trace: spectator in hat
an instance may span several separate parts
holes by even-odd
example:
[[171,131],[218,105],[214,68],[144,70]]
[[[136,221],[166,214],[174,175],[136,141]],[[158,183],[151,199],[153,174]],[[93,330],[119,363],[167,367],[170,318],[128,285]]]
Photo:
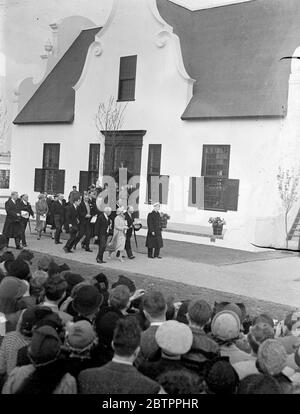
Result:
[[32,262],[34,258],[34,254],[31,250],[25,249],[23,249],[19,254],[17,258],[21,260],[24,260],[30,267],[32,264]]
[[67,283],[61,275],[57,274],[47,278],[45,285],[45,299],[42,305],[50,308],[59,315],[65,325],[68,321],[73,321],[73,317],[65,312],[59,310],[59,304],[65,296],[67,287]]
[[241,324],[239,316],[234,312],[230,310],[224,310],[217,313],[214,317],[211,324],[211,334],[212,338],[217,342],[220,348],[220,352],[221,356],[228,356],[232,365],[238,362],[248,360],[252,360],[256,358],[241,350],[235,345],[235,341],[240,338]]
[[12,331],[6,334],[1,345],[0,352],[0,374],[5,375],[9,374],[15,367],[17,363],[17,358],[18,352],[21,348],[26,347],[31,342],[32,332],[33,328],[37,322],[45,313],[43,308],[36,308],[32,309],[26,309],[22,311],[22,312],[15,331]]
[[295,311],[288,314],[284,320],[284,328],[282,333],[280,336],[276,335],[276,339],[284,346],[288,355],[293,354],[295,350],[300,344],[300,332],[299,328],[300,324],[300,311]]
[[283,390],[277,380],[273,377],[269,375],[265,375],[260,373],[258,374],[251,374],[246,377],[240,382],[237,390],[237,394],[250,394],[283,394]]
[[160,357],[159,347],[156,341],[155,336],[157,330],[166,320],[166,316],[167,306],[166,301],[162,293],[158,291],[152,291],[145,294],[142,301],[143,311],[144,315],[150,323],[150,325],[141,335],[140,352],[136,361],[136,365],[137,367],[146,361],[150,360],[154,360]]
[[21,314],[21,310],[19,305],[19,301],[27,291],[27,286],[24,281],[14,277],[8,276],[1,281],[0,286],[0,312],[5,315],[6,322],[0,322],[0,336],[4,336],[8,332],[16,330],[17,323]]
[[23,260],[19,258],[18,258],[13,262],[11,263],[9,271],[10,275],[19,279],[29,282],[30,278],[31,278],[31,274],[29,265]]
[[2,255],[0,261],[0,282],[5,276],[9,275],[9,270],[11,263],[16,259],[11,251],[5,251]]
[[291,392],[292,385],[292,381],[282,372],[287,365],[287,354],[285,349],[283,345],[276,339],[266,339],[259,347],[257,357],[257,367],[260,372],[264,374],[273,376],[280,384],[285,394]]
[[108,288],[109,290],[109,285],[107,277],[104,273],[99,273],[98,275],[94,276],[92,280],[92,284],[97,288],[102,295],[103,297],[103,302],[102,306],[108,306],[109,293]]
[[174,395],[199,394],[203,394],[203,386],[202,381],[196,373],[185,370],[179,369],[181,370],[174,370],[168,371],[160,375],[157,380],[162,387],[165,392],[169,395]]
[[45,291],[45,285],[48,279],[48,275],[45,271],[39,270],[37,270],[33,273],[32,278],[30,281],[30,296],[34,297],[37,305],[41,303],[44,299]]
[[182,358],[186,366],[191,369],[195,369],[199,373],[204,369],[205,361],[214,359],[220,355],[219,347],[217,343],[206,335],[204,328],[210,321],[212,313],[212,311],[208,303],[203,300],[196,299],[189,302],[186,316],[191,330],[193,334],[193,342],[190,351],[185,355]]
[[42,270],[46,272],[48,272],[49,266],[52,260],[50,256],[48,255],[44,255],[38,260],[37,264],[38,270]]
[[64,345],[64,352],[67,357],[67,369],[69,373],[77,379],[80,372],[87,369],[103,365],[109,361],[109,359],[105,358],[105,353],[102,348],[98,343],[97,335],[91,323],[85,320],[83,320],[73,323],[68,323],[66,327],[66,337]]
[[98,312],[103,300],[102,296],[96,287],[88,285],[83,284],[76,292],[72,304],[73,309],[77,315],[73,317],[75,322],[76,321],[84,319],[89,321],[93,323],[95,317]]
[[119,275],[118,278],[118,280],[112,284],[111,288],[113,289],[118,286],[121,285],[127,286],[132,296],[135,293],[136,289],[136,287],[133,281],[127,277],[123,275]]
[[[251,354],[257,359],[257,354],[259,347],[265,340],[274,338],[274,330],[268,323],[260,322],[255,325],[251,327],[249,332],[247,336],[251,350]],[[251,360],[241,361],[233,365],[233,366],[238,374],[240,380],[251,374],[255,374],[259,373],[259,372],[256,366],[256,360],[255,359]]]
[[64,361],[60,359],[61,349],[61,341],[55,329],[49,326],[44,326],[34,330],[31,343],[28,351],[32,364],[20,367],[16,367],[10,374],[2,390],[2,394],[31,394],[35,395],[44,394],[77,394],[77,389],[76,380],[67,372]]
[[[44,326],[49,326],[53,328],[57,333],[61,341],[63,341],[65,337],[65,331],[64,326],[61,319],[57,313],[52,311],[51,308],[43,306],[37,306],[35,309],[35,313],[38,315],[36,323],[34,328],[38,328]],[[17,366],[22,366],[26,365],[31,364],[31,361],[28,354],[28,346],[26,346],[21,348],[18,352],[17,357]]]
[[217,358],[209,363],[204,377],[206,386],[206,394],[217,394],[222,395],[235,394],[236,391],[239,384],[239,378],[236,372],[230,363],[228,357],[224,357],[220,358]]
[[84,282],[84,278],[80,275],[76,273],[69,271],[65,271],[61,273],[61,274],[67,283],[68,284],[65,297],[64,297],[62,301],[59,305],[60,310],[62,310],[66,311],[67,308],[69,304],[72,301],[71,294],[73,287],[82,282]]
[[181,360],[182,355],[185,355],[191,348],[193,340],[193,335],[191,330],[187,325],[170,319],[159,326],[155,334],[156,341],[161,351],[161,355],[159,359],[155,361],[145,361],[138,367],[139,371],[150,378],[156,380],[163,373],[173,370],[186,370]]
[[133,364],[139,350],[140,338],[140,329],[137,321],[132,315],[127,318],[120,319],[117,324],[114,332],[113,339],[114,356],[112,360],[102,367],[89,369],[81,372],[79,376],[79,393],[84,394],[158,394],[161,388],[159,384],[146,377],[137,371]]
[[109,300],[109,306],[105,308],[101,308],[95,319],[95,327],[99,340],[106,348],[108,353],[112,352],[111,344],[113,337],[113,333],[116,326],[118,320],[123,318],[128,315],[127,310],[130,303],[130,292],[127,286],[120,285],[111,290]]
[[74,286],[69,297],[65,300],[62,301],[59,307],[60,310],[65,312],[69,314],[74,317],[78,317],[78,315],[76,311],[74,310],[73,305],[73,301],[78,292],[81,288],[83,286],[90,286],[90,284],[89,282],[85,280],[85,281],[79,283]]

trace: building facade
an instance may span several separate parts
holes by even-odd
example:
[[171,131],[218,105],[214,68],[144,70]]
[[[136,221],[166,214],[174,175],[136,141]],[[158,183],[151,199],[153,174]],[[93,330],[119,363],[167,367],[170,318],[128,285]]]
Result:
[[[162,209],[170,214],[172,222],[184,225],[208,226],[209,216],[222,216],[227,223],[224,238],[237,244],[252,243],[277,246],[284,245],[283,215],[276,180],[278,168],[297,167],[297,152],[299,148],[300,65],[298,60],[279,60],[285,56],[299,56],[300,30],[296,22],[300,14],[300,6],[296,0],[258,0],[216,8],[192,11],[166,0],[115,0],[109,17],[104,27],[100,28],[86,21],[70,18],[54,29],[57,39],[67,36],[74,41],[64,42],[64,52],[52,57],[42,81],[36,86],[25,80],[18,90],[19,104],[12,135],[11,188],[28,193],[32,202],[40,191],[68,193],[74,184],[82,190],[97,179],[104,149],[104,175],[122,166],[140,178],[139,195],[140,218],[146,218],[152,198],[150,185],[152,177],[159,177],[165,190],[155,195],[163,205]],[[107,103],[113,96],[120,106],[126,105],[122,127],[114,141],[107,133],[104,145],[95,125],[95,115],[100,103]],[[291,225],[299,208],[296,204],[289,215]],[[78,29],[64,33],[64,24]]]

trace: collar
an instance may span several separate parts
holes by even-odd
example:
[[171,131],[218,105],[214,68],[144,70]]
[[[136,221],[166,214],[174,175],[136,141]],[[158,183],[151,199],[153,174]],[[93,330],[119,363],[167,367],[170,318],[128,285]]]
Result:
[[151,321],[150,326],[160,326],[165,322],[152,322]]
[[58,305],[55,303],[45,300],[43,303],[43,306],[48,306],[46,307],[54,308],[58,310]]
[[122,357],[118,357],[117,355],[115,355],[112,360],[112,362],[116,363],[121,364],[132,366],[133,364],[133,363],[129,361],[125,361],[127,360],[120,358]]
[[108,216],[104,213],[104,218],[105,216],[106,220],[108,220]]

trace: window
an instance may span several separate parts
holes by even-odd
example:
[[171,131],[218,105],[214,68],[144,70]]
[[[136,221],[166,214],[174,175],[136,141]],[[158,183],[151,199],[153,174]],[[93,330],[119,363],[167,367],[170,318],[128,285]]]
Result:
[[59,193],[64,193],[65,170],[59,170],[59,166],[60,144],[44,144],[43,161],[43,169],[35,169],[35,176],[34,191],[41,192],[46,192],[50,194]]
[[88,171],[89,173],[89,186],[92,184],[96,184],[97,181],[99,177],[99,172],[100,152],[100,144],[90,144],[89,161]]
[[0,189],[8,189],[9,187],[10,174],[10,170],[0,170]]
[[118,99],[120,101],[133,101],[135,98],[135,91],[136,73],[137,55],[133,56],[121,57],[120,60],[119,82]]
[[150,144],[149,147],[148,159],[147,178],[147,203],[152,203],[158,201],[163,204],[167,204],[168,200],[169,176],[164,175],[160,175],[161,165],[161,154],[162,144]]

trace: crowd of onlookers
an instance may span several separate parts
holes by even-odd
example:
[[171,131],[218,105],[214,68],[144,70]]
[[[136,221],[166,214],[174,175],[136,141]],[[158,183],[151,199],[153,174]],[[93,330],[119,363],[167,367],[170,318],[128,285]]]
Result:
[[273,315],[261,314],[249,316],[243,303],[215,303],[212,307],[205,301],[205,297],[177,302],[166,297],[154,286],[146,290],[136,289],[135,282],[122,274],[111,286],[105,274],[101,273],[88,280],[65,264],[59,265],[49,256],[40,256],[36,271],[32,270],[33,252],[23,249],[16,258],[12,252],[7,250],[5,237],[0,236],[0,370],[2,394],[167,394],[171,395],[190,394],[285,394],[300,393],[300,311],[289,312],[283,321],[274,320]]

